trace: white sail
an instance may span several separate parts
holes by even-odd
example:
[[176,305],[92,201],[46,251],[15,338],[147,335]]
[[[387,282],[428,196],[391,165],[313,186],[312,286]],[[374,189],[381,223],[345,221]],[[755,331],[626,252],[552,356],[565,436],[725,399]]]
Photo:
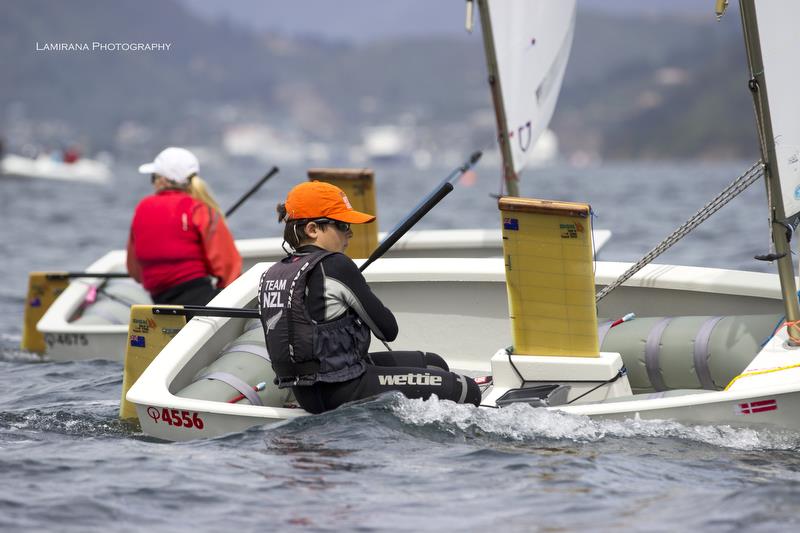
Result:
[[563,79],[573,39],[575,19],[575,0],[488,0],[488,4],[504,110],[514,172],[518,173],[524,168],[539,137],[548,125],[553,113]]
[[781,186],[782,200],[786,218],[790,218],[800,212],[800,73],[798,73],[798,59],[800,55],[800,34],[795,24],[790,24],[786,21],[800,21],[800,2],[796,0],[760,0],[755,3],[758,30],[764,68],[764,73],[773,137],[769,142],[774,142],[776,162]]

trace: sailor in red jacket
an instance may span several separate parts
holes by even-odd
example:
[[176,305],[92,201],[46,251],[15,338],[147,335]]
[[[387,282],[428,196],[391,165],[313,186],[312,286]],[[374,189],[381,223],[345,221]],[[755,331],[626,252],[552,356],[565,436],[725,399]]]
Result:
[[[224,217],[216,203],[197,174],[199,167],[198,159],[189,151],[181,148],[170,147],[160,152],[153,162],[141,165],[138,172],[150,174],[155,194],[145,197],[135,209],[127,249],[127,271],[148,290],[156,304],[205,305],[222,289],[238,277],[241,271],[242,261]],[[216,288],[211,280],[216,277]]]

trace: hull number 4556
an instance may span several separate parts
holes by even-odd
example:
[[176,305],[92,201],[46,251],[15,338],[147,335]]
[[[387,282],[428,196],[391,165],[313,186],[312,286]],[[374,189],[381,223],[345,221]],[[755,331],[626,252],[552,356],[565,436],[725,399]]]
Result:
[[171,409],[165,408],[159,409],[155,407],[148,407],[147,412],[148,416],[156,423],[165,423],[171,426],[189,428],[194,428],[200,430],[204,429],[204,422],[197,412],[191,412],[183,410]]

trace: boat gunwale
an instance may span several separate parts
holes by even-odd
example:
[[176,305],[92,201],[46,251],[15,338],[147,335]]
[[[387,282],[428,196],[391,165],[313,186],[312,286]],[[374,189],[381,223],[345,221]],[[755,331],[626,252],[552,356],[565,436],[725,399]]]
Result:
[[[781,299],[776,274],[704,267],[657,264],[647,266],[624,283],[622,287],[671,290],[773,299]],[[386,258],[372,266],[366,274],[368,280],[376,282],[505,282],[505,274],[501,258]],[[44,333],[63,333],[118,334],[127,332],[128,325],[84,325],[67,322],[66,317],[73,314],[84,300],[91,284],[72,283],[36,325]],[[595,282],[598,287],[605,286],[630,267],[631,263],[597,261],[596,265]],[[112,271],[113,267],[102,270],[97,267],[103,259],[123,251],[111,251],[87,269],[102,272]],[[265,262],[254,265],[266,269],[273,263]]]

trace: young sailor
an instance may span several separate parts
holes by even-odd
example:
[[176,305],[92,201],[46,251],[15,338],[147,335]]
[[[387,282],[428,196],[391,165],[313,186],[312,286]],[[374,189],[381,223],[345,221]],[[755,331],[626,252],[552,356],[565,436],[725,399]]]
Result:
[[445,361],[437,354],[415,351],[368,352],[372,333],[381,340],[393,341],[399,332],[394,316],[373,293],[353,261],[343,254],[352,235],[349,225],[373,222],[376,217],[353,210],[343,190],[331,184],[316,181],[299,184],[290,191],[284,204],[278,204],[279,222],[285,222],[284,239],[294,250],[289,256],[274,265],[262,275],[258,298],[266,341],[279,388],[291,387],[300,406],[312,413],[319,413],[336,408],[346,402],[365,398],[387,391],[398,391],[410,398],[428,398],[432,393],[443,399],[479,405],[481,397],[479,388],[471,378],[450,372]]
[[[127,247],[127,271],[151,293],[154,303],[163,304],[205,305],[221,290],[241,274],[242,260],[220,209],[203,182],[197,175],[199,168],[198,160],[191,152],[182,148],[170,147],[160,152],[153,162],[140,166],[139,172],[151,175],[154,194],[146,197],[136,206]],[[216,277],[216,289],[212,283],[211,276]]]

